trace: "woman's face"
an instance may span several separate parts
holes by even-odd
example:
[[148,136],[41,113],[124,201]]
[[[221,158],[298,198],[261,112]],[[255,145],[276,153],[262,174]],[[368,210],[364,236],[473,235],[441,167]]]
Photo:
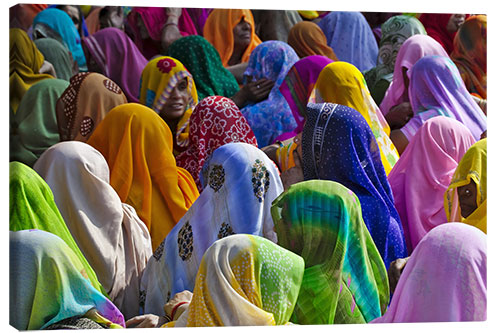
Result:
[[189,100],[190,96],[188,90],[188,82],[187,77],[179,81],[172,91],[170,95],[162,109],[160,113],[161,117],[167,120],[177,120],[181,118],[186,110]]
[[476,200],[477,196],[477,187],[474,181],[470,180],[472,181],[468,184],[457,188],[457,192],[460,206],[461,210],[461,214],[463,218],[466,218],[472,214],[477,208],[477,204]]
[[451,33],[456,32],[463,23],[464,23],[465,19],[465,15],[463,14],[453,14],[450,18],[446,27],[447,31]]
[[73,6],[68,5],[63,8],[63,9],[70,17],[72,20],[77,30],[79,31],[80,23],[80,17],[79,12],[77,8]]
[[251,38],[251,25],[242,18],[240,22],[233,28],[233,33],[234,45],[235,49],[237,47],[245,48],[250,44]]

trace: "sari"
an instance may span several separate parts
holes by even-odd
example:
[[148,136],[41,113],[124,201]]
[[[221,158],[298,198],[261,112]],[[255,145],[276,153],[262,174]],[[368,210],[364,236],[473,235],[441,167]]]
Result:
[[196,275],[204,253],[218,239],[234,234],[249,234],[262,236],[276,243],[276,236],[270,208],[274,199],[284,190],[276,166],[261,150],[247,143],[228,143],[215,150],[209,159],[205,161],[200,178],[204,189],[200,196],[174,228],[169,233],[150,259],[144,272],[141,283],[141,290],[145,300],[143,313],[164,314],[163,305],[177,293],[186,290],[194,291]]
[[447,31],[447,25],[449,20],[452,16],[452,14],[443,14],[429,13],[423,13],[419,18],[420,22],[424,25],[428,35],[441,44],[447,53],[448,54],[452,53],[453,47],[453,41],[455,36],[457,32],[451,32]]
[[85,20],[88,29],[89,35],[93,35],[96,32],[101,29],[100,22],[100,14],[101,10],[105,7],[97,7],[99,8],[94,8],[88,15]]
[[78,247],[63,219],[54,201],[54,197],[50,188],[44,180],[31,168],[19,162],[10,162],[9,167],[10,176],[9,183],[9,213],[10,217],[9,230],[14,231],[34,229],[38,229],[49,232],[61,238],[74,253],[83,267],[83,273],[88,279],[94,288],[106,295],[106,292],[99,282],[95,273]]
[[409,89],[409,98],[414,115],[406,125],[401,128],[401,132],[406,136],[409,142],[423,123],[427,120],[438,115],[442,115],[456,119],[465,125],[471,132],[476,140],[479,140],[482,134],[487,128],[486,116],[467,90],[461,78],[459,71],[453,62],[449,57],[435,56],[426,56],[418,61],[411,69]]
[[198,98],[200,101],[206,97],[211,96],[221,96],[230,98],[239,91],[239,87],[234,75],[222,65],[220,57],[216,49],[204,38],[200,36],[188,36],[179,39],[170,45],[168,50],[167,55],[180,61],[192,75],[197,88]]
[[307,110],[307,115],[302,136],[302,164],[304,180],[316,179],[331,180],[341,184],[348,188],[356,194],[361,204],[363,219],[387,268],[391,262],[398,258],[405,258],[407,253],[401,221],[394,205],[394,198],[381,161],[379,149],[372,131],[360,113],[353,109],[345,106],[331,103],[316,104],[310,103]]
[[300,14],[295,10],[256,10],[251,10],[255,23],[255,33],[262,41],[273,40],[279,40],[285,42],[287,42],[290,30],[297,23],[302,21]]
[[387,273],[382,259],[367,229],[362,217],[360,201],[352,191],[338,183],[326,180],[310,180],[293,185],[276,199],[271,209],[276,228],[279,245],[301,256],[306,264],[300,292],[291,321],[300,325],[365,323],[379,317],[384,313],[389,301],[389,286]]
[[10,265],[9,269],[10,281],[9,287],[10,295],[10,309],[9,324],[20,330],[40,330],[70,317],[81,316],[96,317],[96,313],[92,316],[93,310],[97,310],[97,317],[104,320],[105,325],[109,328],[124,328],[125,324],[123,316],[117,308],[101,293],[92,286],[84,273],[85,269],[72,249],[59,237],[51,233],[39,230],[24,230],[15,232],[9,231],[9,245]]
[[150,232],[152,243],[152,248],[156,249],[169,232],[187,211],[199,195],[197,188],[190,174],[185,170],[176,166],[175,159],[172,152],[173,146],[172,135],[168,126],[154,111],[142,105],[133,103],[126,103],[112,109],[96,128],[87,143],[97,149],[105,158],[108,163],[110,171],[110,184],[118,194],[121,201],[133,207]]
[[316,84],[309,101],[315,103],[335,103],[347,106],[356,110],[361,114],[370,127],[374,135],[379,148],[381,160],[387,176],[399,158],[399,155],[394,145],[389,137],[390,129],[385,119],[370,94],[363,76],[359,70],[354,66],[348,63],[339,61],[331,63],[323,69],[318,77]]
[[48,37],[46,33],[44,32],[47,27],[59,35],[59,37],[62,39],[58,41],[65,43],[64,44],[70,51],[72,53],[73,59],[77,61],[80,71],[87,71],[87,66],[85,56],[82,47],[82,42],[79,34],[73,22],[67,13],[62,10],[55,8],[47,8],[39,13],[34,19],[33,24],[33,32],[40,31],[43,36]]
[[102,120],[110,110],[116,106],[127,103],[127,98],[121,89],[114,82],[103,75],[96,73],[86,72],[88,73],[79,73],[71,78],[69,86],[62,94],[58,100],[56,106],[56,112],[58,129],[61,141],[68,141],[73,140],[86,142],[96,127]]
[[199,175],[206,159],[219,147],[232,142],[244,142],[253,145],[257,148],[257,141],[253,132],[246,120],[239,109],[232,100],[225,97],[217,96],[211,96],[204,99],[196,106],[190,119],[190,124],[189,143],[186,150],[176,157],[177,165],[187,170],[193,177],[200,193],[203,189],[200,180]]
[[382,24],[381,29],[381,39],[379,45],[379,51],[377,59],[377,65],[363,74],[372,97],[379,106],[392,79],[398,52],[404,42],[410,37],[417,34],[427,35],[425,29],[417,18],[404,15],[398,15],[392,17]]
[[148,260],[152,253],[150,236],[145,224],[141,221],[132,207],[122,203],[118,195],[109,183],[109,170],[106,160],[97,150],[85,143],[76,141],[70,141],[57,144],[48,149],[35,164],[34,169],[49,185],[53,193],[55,202],[75,241],[95,271],[98,278],[111,300],[120,310],[126,320],[139,314],[139,290],[140,278]]
[[232,235],[217,241],[207,250],[202,259],[197,275],[192,300],[188,308],[177,320],[166,325],[172,327],[253,326],[278,325],[288,325],[299,293],[305,263],[301,257],[279,246],[264,238],[252,235]]
[[43,55],[46,61],[50,62],[54,67],[56,74],[56,78],[64,80],[68,82],[73,74],[73,63],[74,61],[70,51],[61,43],[55,39],[49,38],[42,38],[34,41],[34,44]]
[[24,31],[18,28],[11,28],[9,31],[9,82],[10,98],[9,100],[11,112],[16,113],[21,100],[24,95],[30,87],[39,81],[53,77],[48,74],[40,74],[39,71],[44,62],[44,57]]
[[[476,227],[487,234],[487,171],[487,139],[481,139],[470,148],[459,162],[449,186],[444,195],[444,206],[448,222],[462,222]],[[476,202],[478,208],[470,215],[466,219],[461,216],[457,193],[457,188],[468,184],[472,181],[477,185],[477,193]]]
[[203,35],[215,48],[219,53],[223,66],[227,67],[230,59],[233,53],[234,40],[233,33],[233,29],[242,19],[251,25],[251,33],[249,45],[248,45],[241,58],[241,64],[249,61],[252,51],[262,42],[255,33],[255,24],[253,16],[249,9],[221,9],[217,8],[212,10],[207,19],[203,31]]
[[377,63],[378,45],[370,27],[365,17],[359,12],[331,12],[319,21],[318,25],[324,33],[327,39],[327,43],[333,50],[337,58],[341,61],[348,62],[357,67],[361,71],[365,71],[374,67]]
[[371,322],[374,323],[447,322],[480,321],[486,321],[487,285],[487,255],[486,250],[487,238],[485,234],[476,228],[460,223],[447,223],[438,226],[429,232],[420,242],[406,264],[397,285],[389,307],[385,315]]
[[45,150],[60,141],[57,128],[56,109],[56,102],[63,92],[68,86],[69,82],[58,79],[46,79],[40,81],[32,86],[23,97],[16,113],[10,113],[10,161],[19,161],[31,167]]
[[189,120],[194,108],[198,102],[198,98],[196,86],[192,76],[180,61],[170,57],[162,56],[149,61],[142,73],[140,83],[140,93],[139,97],[140,103],[152,109],[158,114],[160,114],[172,91],[181,80],[187,77],[187,91],[190,97],[183,115],[178,122],[175,137],[174,150],[176,152],[185,150],[189,142]]
[[458,68],[467,89],[470,93],[475,94],[483,99],[487,98],[486,66],[487,62],[486,44],[487,24],[486,15],[479,15],[468,18],[459,29],[454,40],[454,48],[450,56]]
[[294,50],[286,43],[279,41],[266,41],[261,44],[253,51],[246,69],[244,73],[244,84],[246,84],[249,76],[254,81],[264,78],[275,82],[274,86],[266,99],[257,103],[251,102],[241,109],[241,111],[250,125],[258,141],[259,147],[263,147],[272,144],[279,135],[293,130],[298,127],[286,100],[280,91],[280,87],[290,69],[299,59]]
[[397,54],[396,61],[394,66],[393,77],[392,81],[385,93],[385,95],[380,105],[381,112],[385,115],[389,112],[392,107],[400,104],[404,101],[405,86],[403,74],[403,67],[408,69],[407,75],[410,76],[410,70],[417,61],[423,57],[429,55],[434,55],[447,56],[446,52],[441,45],[432,38],[426,35],[418,34],[407,39],[400,48]]
[[407,147],[404,153],[394,167],[388,177],[393,193],[395,206],[400,217],[405,235],[409,255],[420,241],[432,228],[446,222],[446,213],[441,200],[449,184],[459,162],[467,151],[476,141],[468,129],[461,123],[454,119],[442,116],[438,116],[430,119],[423,124]]
[[17,4],[9,8],[9,17],[10,21],[9,24],[9,28],[19,28],[27,32],[32,25],[34,17],[40,12],[49,6],[46,4]]
[[339,61],[332,49],[327,43],[326,37],[320,27],[315,23],[307,21],[303,21],[294,25],[289,32],[287,43],[296,51],[297,55],[301,58],[314,55],[322,55],[334,61]]
[[130,38],[120,29],[110,27],[100,30],[94,34],[84,39],[83,42],[88,58],[92,58],[97,65],[96,71],[97,71],[116,83],[123,91],[129,103],[139,103],[139,93],[141,73],[147,64],[147,60],[142,55]]

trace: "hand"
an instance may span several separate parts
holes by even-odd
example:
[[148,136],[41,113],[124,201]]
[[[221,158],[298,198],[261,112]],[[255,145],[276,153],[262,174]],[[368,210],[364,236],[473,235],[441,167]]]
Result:
[[160,321],[160,317],[153,314],[147,314],[145,315],[137,316],[130,319],[125,322],[126,328],[155,328],[161,326],[160,324],[159,326]]
[[165,12],[168,18],[172,17],[177,19],[181,16],[182,12],[182,8],[172,7],[167,7],[166,9],[165,7]]
[[187,290],[182,291],[182,292],[175,294],[173,298],[168,301],[164,306],[164,310],[166,315],[170,317],[174,321],[178,318],[183,311],[180,311],[181,306],[176,310],[175,315],[175,319],[172,315],[172,311],[176,305],[182,302],[186,302],[190,303],[192,299],[193,294],[189,291]]
[[409,102],[404,102],[400,104],[392,107],[389,112],[385,116],[385,117],[391,129],[398,129],[403,127],[413,116],[413,111]]
[[41,67],[39,71],[40,74],[47,74],[51,75],[55,78],[57,78],[57,77],[54,66],[49,62],[45,60]]
[[268,96],[274,86],[274,81],[266,79],[267,78],[263,78],[256,81],[250,82],[244,85],[242,88],[245,91],[247,100],[256,103],[268,98]]
[[391,294],[394,293],[397,284],[405,266],[409,258],[410,257],[405,257],[407,258],[399,258],[394,261],[390,263],[390,268],[389,266],[388,274],[390,289]]

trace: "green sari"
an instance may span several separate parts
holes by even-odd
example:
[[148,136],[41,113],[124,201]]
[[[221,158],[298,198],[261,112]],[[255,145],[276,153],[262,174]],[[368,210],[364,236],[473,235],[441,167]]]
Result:
[[278,238],[278,244],[302,256],[306,266],[300,292],[291,322],[304,325],[319,324],[366,323],[382,315],[386,310],[389,300],[389,291],[388,278],[383,261],[362,219],[360,201],[354,193],[339,183],[321,180],[311,180],[292,185],[289,189],[276,199],[271,209]]

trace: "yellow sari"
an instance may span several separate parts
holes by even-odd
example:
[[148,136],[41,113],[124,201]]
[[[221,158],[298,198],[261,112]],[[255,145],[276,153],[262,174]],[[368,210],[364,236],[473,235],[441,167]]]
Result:
[[322,70],[317,80],[309,101],[315,103],[334,103],[350,107],[361,113],[373,132],[379,147],[381,158],[387,176],[399,158],[399,154],[389,137],[390,132],[390,128],[381,112],[372,98],[368,89],[362,73],[353,65],[346,62],[337,61],[329,64]]

